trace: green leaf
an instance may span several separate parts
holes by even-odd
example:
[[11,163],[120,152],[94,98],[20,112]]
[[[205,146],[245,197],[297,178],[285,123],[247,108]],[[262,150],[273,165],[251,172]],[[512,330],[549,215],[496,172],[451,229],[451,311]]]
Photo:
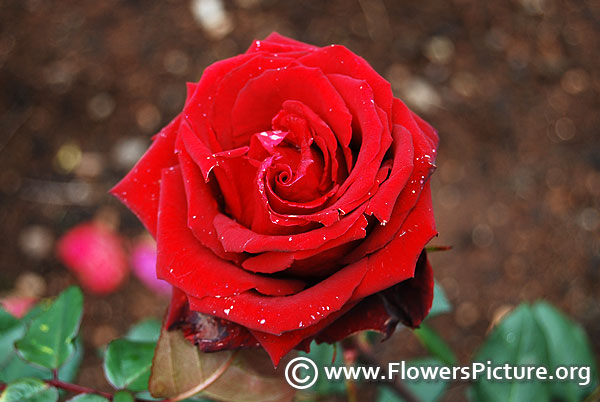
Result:
[[22,336],[24,332],[24,329],[19,320],[4,310],[0,308],[0,381],[5,382],[10,382],[2,378],[2,368],[8,364],[12,357],[14,349],[14,342]]
[[81,319],[83,304],[83,297],[81,291],[76,287],[70,287],[59,295],[51,305],[32,320],[23,338],[16,342],[16,346],[21,356],[28,361],[50,369],[59,368],[75,350],[73,340],[77,334]]
[[427,317],[430,318],[434,316],[446,313],[452,311],[452,307],[446,296],[445,292],[436,280],[434,284],[434,295],[432,307]]
[[[549,304],[545,302],[537,302],[532,306],[532,311],[545,337],[548,349],[549,369],[553,369],[558,366],[566,366],[574,368],[582,380],[588,379],[589,383],[585,385],[580,385],[575,381],[550,382],[551,394],[555,399],[572,402],[580,401],[598,386],[598,373],[594,358],[594,354],[583,328],[571,320]],[[585,368],[576,370],[575,366]],[[585,367],[589,368],[586,376]],[[584,384],[586,381],[578,381]]]
[[393,391],[390,387],[380,386],[379,386],[377,390],[376,402],[402,402],[405,400],[402,398]]
[[83,359],[84,351],[84,347],[82,338],[80,335],[75,338],[74,345],[75,343],[75,353],[70,356],[58,370],[58,376],[60,380],[68,382],[72,382],[76,377],[80,366]]
[[[441,397],[448,385],[448,381],[440,379],[434,381],[421,379],[413,380],[407,379],[404,383],[410,392],[419,400],[423,402],[432,402],[436,401]],[[438,359],[432,358],[423,358],[419,359],[416,359],[406,362],[407,367],[420,367],[427,368],[444,367],[444,363]]]
[[116,389],[128,389],[132,391],[140,391],[148,389],[148,382],[150,375],[150,370],[154,353],[155,342],[143,342],[133,341],[126,339],[116,339],[109,344],[106,351],[104,363],[104,371],[107,379]]
[[[421,402],[435,402],[441,397],[448,385],[448,381],[439,379],[435,381],[419,379],[414,380],[406,379],[403,382],[408,391]],[[379,386],[377,394],[376,402],[401,402],[405,400],[399,396],[389,387]],[[444,367],[443,363],[437,359],[433,358],[422,358],[405,362],[407,369],[410,367]]]
[[115,402],[134,402],[134,398],[129,392],[125,391],[119,391],[119,392],[114,393],[112,401]]
[[[14,345],[16,340],[22,338],[29,323],[43,311],[42,307],[35,305],[20,321],[0,308],[0,382],[7,383],[26,377],[33,377],[41,379],[52,379],[52,372],[48,369],[33,365],[26,362],[18,355]],[[69,382],[74,379],[83,356],[83,347],[78,337],[75,355],[70,357],[59,370],[59,379]],[[44,307],[49,307],[49,302]]]
[[132,341],[151,342],[157,342],[159,338],[161,329],[161,322],[155,319],[151,318],[139,322],[131,327],[125,336],[125,338]]
[[56,388],[52,387],[40,380],[31,378],[27,378],[9,384],[0,396],[0,402],[54,402],[58,400],[58,391]]
[[434,329],[423,323],[419,326],[421,327],[413,331],[414,333],[423,345],[431,354],[450,366],[457,364],[457,359],[454,353],[448,345]]
[[190,397],[202,389],[201,395],[222,401],[247,402],[278,402],[291,401],[295,392],[285,381],[282,370],[274,370],[270,359],[262,349],[201,353],[197,347],[185,339],[181,331],[168,331],[163,329],[156,348],[149,389],[154,397],[169,398],[179,395]]
[[0,308],[0,335],[4,333],[6,330],[11,328],[18,324],[19,320],[15,317],[6,311],[1,307]]
[[[18,356],[14,349],[10,354],[9,358],[6,362],[0,369],[0,382],[11,382],[23,377],[31,377],[48,380],[53,377],[52,372],[48,369],[42,368],[28,363]],[[65,363],[59,370],[59,379],[63,381],[70,382],[75,378],[79,367],[83,357],[83,346],[79,336],[76,341],[76,351]]]
[[[335,347],[329,344],[323,344],[317,345],[316,342],[312,342],[310,346],[310,353],[299,352],[299,356],[304,356],[310,358],[319,367],[329,366],[333,365],[338,366],[343,366],[344,364],[341,347],[335,354]],[[333,380],[328,380],[324,375],[320,375],[314,385],[311,388],[307,389],[320,395],[326,395],[336,393],[346,393],[346,387],[344,379]],[[300,378],[304,377],[307,374],[300,372]],[[335,361],[331,362],[334,356],[335,355]]]
[[510,366],[526,365],[546,367],[548,376],[555,376],[558,365],[574,373],[576,380],[514,381],[489,381],[481,379],[470,390],[473,399],[477,401],[514,401],[529,400],[544,401],[557,400],[573,402],[582,400],[594,390],[598,383],[598,371],[593,358],[593,353],[588,339],[582,328],[546,302],[538,302],[531,307],[523,303],[504,319],[494,330],[474,360],[478,362],[492,361],[492,365],[502,365],[507,362]]
[[[156,398],[152,397],[150,393],[147,391],[141,391],[143,392],[139,392],[135,395],[138,400],[149,401],[163,401],[163,398]],[[215,400],[209,399],[207,399],[199,397],[193,397],[191,398],[187,398],[181,401],[182,402],[212,402]],[[124,402],[129,402],[128,400]]]
[[[474,361],[485,365],[487,361],[491,361],[493,366],[508,364],[512,366],[549,366],[547,347],[544,334],[528,305],[522,304],[506,317],[501,322],[492,332],[476,356]],[[495,380],[491,381],[483,378],[483,372],[472,387],[472,396],[476,401],[495,402],[506,402],[529,401],[543,402],[551,400],[549,389],[546,383],[532,379],[527,381]]]
[[109,400],[99,395],[88,393],[90,394],[81,394],[74,397],[68,400],[67,402],[109,402]]

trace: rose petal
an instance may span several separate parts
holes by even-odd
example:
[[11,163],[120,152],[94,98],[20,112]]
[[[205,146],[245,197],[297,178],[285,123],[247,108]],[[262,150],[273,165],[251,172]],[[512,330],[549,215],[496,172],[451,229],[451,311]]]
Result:
[[[421,191],[427,184],[434,167],[432,157],[427,157],[432,150],[429,142],[424,139],[423,132],[413,126],[412,139],[414,150],[413,169],[410,177],[396,200],[388,222],[383,226],[376,227],[359,247],[343,259],[349,263],[357,260],[368,254],[385,247],[400,230],[402,224],[421,196]],[[384,220],[381,223],[385,223],[385,216],[381,216]],[[397,134],[399,129],[395,128]]]
[[355,163],[352,170],[338,192],[341,196],[330,208],[341,208],[345,213],[349,213],[348,205],[367,194],[374,184],[376,175],[380,167],[384,156],[392,142],[392,138],[387,127],[386,121],[382,122],[381,117],[388,117],[379,113],[373,102],[373,93],[366,82],[339,75],[334,74],[327,76],[345,101],[353,116],[354,121],[358,126],[354,128],[353,142],[355,141],[361,146]]
[[167,281],[192,296],[198,297],[211,296],[225,296],[240,293],[250,289],[255,289],[262,294],[275,295],[284,295],[296,293],[305,286],[301,281],[269,278],[252,274],[218,257],[207,248],[200,244],[186,224],[187,219],[186,196],[179,167],[163,170],[160,200],[157,239],[158,252],[157,257],[157,274],[159,278]]
[[225,252],[217,237],[217,233],[212,223],[215,216],[220,213],[215,192],[211,190],[210,185],[203,180],[201,172],[197,166],[189,156],[186,150],[183,150],[178,154],[179,158],[181,171],[185,188],[188,209],[187,220],[187,224],[194,234],[194,235],[202,244],[210,249],[214,254],[223,259],[240,262],[240,256],[237,254]]
[[230,214],[245,224],[250,224],[252,217],[253,209],[252,184],[256,169],[250,165],[245,159],[239,157],[247,153],[248,147],[242,147],[237,149],[209,154],[210,150],[194,133],[191,126],[184,122],[180,131],[180,141],[183,148],[177,150],[181,152],[186,151],[191,158],[199,167],[202,172],[205,181],[207,182],[212,171],[220,185],[219,189],[225,200],[226,208]]
[[303,65],[317,67],[326,74],[339,74],[366,81],[373,91],[375,103],[389,116],[388,123],[391,126],[391,115],[392,101],[393,97],[390,83],[382,77],[362,58],[353,53],[342,45],[332,45],[321,48],[302,57],[299,60]]
[[[313,286],[293,295],[282,297],[271,297],[260,295],[255,292],[245,292],[235,296],[215,298],[216,297],[190,298],[190,305],[193,310],[230,320],[251,329],[276,335],[286,332],[313,325],[322,320],[334,312],[340,310],[350,299],[356,287],[362,280],[368,265],[365,260],[348,266]],[[229,308],[229,313],[224,312]]]
[[[424,156],[430,160],[431,164],[433,164],[435,160],[435,154],[439,139],[436,132],[429,125],[425,123],[404,104],[401,100],[394,98],[393,107],[393,123],[401,125],[405,127],[413,134],[413,140],[416,149],[418,147],[417,143],[422,144],[422,149],[426,150]],[[421,127],[425,128],[424,132]]]
[[418,327],[428,314],[432,305],[434,293],[433,294],[434,287],[433,270],[427,258],[426,252],[422,251],[416,265],[415,272],[415,276],[381,292],[386,308],[394,322],[399,321],[410,327]]
[[346,313],[319,333],[315,339],[317,343],[335,343],[355,333],[366,330],[374,330],[382,333],[389,337],[395,329],[399,321],[410,327],[417,327],[429,313],[433,300],[433,271],[423,250],[415,268],[415,277],[402,282],[377,294],[367,297]]
[[221,143],[224,149],[234,148],[239,146],[248,145],[250,138],[254,133],[270,129],[271,127],[271,118],[275,115],[277,111],[263,121],[260,129],[249,132],[241,132],[233,130],[233,120],[235,116],[233,109],[242,89],[246,86],[249,81],[262,75],[270,71],[277,71],[288,66],[293,63],[297,63],[294,59],[286,57],[277,57],[270,55],[257,54],[242,64],[237,66],[223,76],[215,94],[215,100],[210,114],[211,118],[211,125],[217,133]]
[[[253,272],[274,273],[288,268],[297,260],[304,260],[332,249],[349,242],[366,237],[367,220],[361,213],[359,218],[340,236],[326,242],[319,247],[312,249],[303,249],[289,253],[273,251],[261,253],[254,257],[251,257],[245,260],[242,265],[244,268]],[[317,272],[324,272],[317,266],[313,271],[312,276],[317,275]],[[300,274],[296,270],[293,274]]]
[[182,113],[184,120],[190,124],[192,130],[211,152],[218,152],[223,150],[222,143],[226,143],[231,140],[227,138],[218,138],[212,128],[212,124],[209,119],[213,106],[215,93],[222,79],[228,72],[256,56],[252,54],[242,54],[237,56],[216,62],[209,66],[203,71],[202,76],[195,88],[193,95],[187,100]]
[[[347,144],[352,135],[351,130],[351,124],[352,118],[343,100],[327,78],[319,69],[300,66],[294,66],[283,69],[266,71],[260,76],[250,79],[239,93],[231,113],[234,136],[237,138],[248,137],[254,133],[270,129],[271,120],[280,110],[284,101],[295,100],[304,103],[323,119],[336,135],[341,144]],[[300,81],[304,85],[297,85]]]
[[[314,325],[300,329],[284,333],[280,335],[275,335],[268,333],[255,330],[250,330],[254,337],[259,341],[261,345],[268,353],[275,367],[278,365],[282,357],[289,353],[292,349],[297,348],[306,341],[310,342],[311,338],[320,331],[325,328],[345,312],[352,307],[352,304],[346,306],[341,310],[330,315]],[[307,351],[310,350],[310,346],[308,346]]]
[[150,147],[129,173],[117,184],[109,192],[116,197],[132,211],[140,220],[151,234],[155,237],[160,189],[160,180],[162,168],[173,166],[178,163],[177,157],[174,153],[174,146],[181,119],[181,114],[161,130]]
[[424,250],[416,264],[414,278],[409,279],[383,291],[365,298],[349,311],[329,325],[315,337],[316,343],[335,343],[357,332],[369,330],[381,332],[388,337],[393,333],[399,321],[407,326],[415,328],[423,321],[431,309],[433,301],[433,271]]
[[220,241],[226,251],[235,252],[242,252],[257,253],[271,251],[277,251],[281,252],[292,251],[299,251],[315,249],[332,240],[344,235],[348,230],[362,215],[363,210],[358,209],[346,216],[335,224],[297,234],[287,235],[265,235],[257,233],[247,228],[230,218],[222,214],[215,215],[214,226],[218,233]]
[[398,190],[404,188],[413,170],[413,165],[414,151],[411,134],[403,126],[395,125],[392,132],[394,157],[390,175],[380,187],[369,202],[366,211],[367,214],[374,214],[380,222],[386,223],[390,220],[394,206],[400,193]]
[[410,213],[401,228],[401,232],[382,249],[358,261],[368,260],[369,269],[362,282],[353,296],[352,300],[358,300],[389,287],[414,276],[415,267],[419,256],[426,244],[437,234],[432,209],[431,192],[428,184],[426,185],[415,207]]
[[333,344],[349,336],[364,330],[374,330],[386,334],[387,337],[393,333],[397,321],[392,324],[391,316],[386,309],[381,295],[375,294],[364,299],[346,313],[325,328],[315,337],[315,341],[320,344],[325,342]]
[[311,49],[315,50],[319,47],[304,42],[298,41],[288,37],[282,35],[277,32],[271,32],[263,41],[277,43],[291,46],[300,47],[306,49]]

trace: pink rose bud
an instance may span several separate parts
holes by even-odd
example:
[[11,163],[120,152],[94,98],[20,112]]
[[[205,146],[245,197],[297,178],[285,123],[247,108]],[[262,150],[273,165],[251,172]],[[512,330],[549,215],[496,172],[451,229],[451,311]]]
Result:
[[122,241],[118,235],[109,229],[99,224],[93,223],[83,223],[69,230],[60,240],[57,247],[57,253],[59,258],[77,277],[82,287],[93,293],[104,294],[110,293],[116,290],[126,278],[128,270],[127,258],[123,248]]
[[20,296],[9,296],[0,300],[0,304],[3,309],[9,313],[17,318],[22,318],[31,308],[37,302],[36,298]]
[[153,241],[141,240],[136,243],[131,254],[131,263],[134,273],[144,285],[155,292],[168,295],[171,291],[171,286],[165,281],[157,279],[156,274],[156,246]]

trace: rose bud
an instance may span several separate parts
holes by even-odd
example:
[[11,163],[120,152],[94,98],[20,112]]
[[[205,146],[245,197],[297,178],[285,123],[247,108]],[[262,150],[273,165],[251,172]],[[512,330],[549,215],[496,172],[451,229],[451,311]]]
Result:
[[17,318],[22,318],[35,304],[39,299],[31,297],[15,295],[13,296],[8,296],[4,298],[0,299],[0,306],[6,311],[12,315]]
[[[333,343],[357,331],[372,329],[390,334],[398,321],[415,328],[430,310],[433,294],[433,276],[423,248],[436,233],[429,180],[434,167],[438,137],[434,129],[392,94],[390,84],[363,59],[342,46],[315,47],[274,33],[264,40],[254,42],[244,54],[209,65],[198,83],[189,84],[184,110],[154,137],[152,145],[130,173],[110,191],[137,215],[157,241],[157,276],[175,286],[165,327],[179,328],[204,351],[262,346],[275,364],[291,349],[306,349],[312,340]],[[200,331],[206,321],[224,330],[207,335]]]
[[59,241],[57,248],[57,254],[62,263],[70,269],[76,276],[83,288],[93,293],[104,294],[113,292],[122,284],[128,273],[127,258],[124,251],[121,238],[111,230],[99,223],[83,223],[69,230]]
[[167,295],[171,293],[171,285],[164,281],[156,278],[156,246],[152,239],[143,239],[136,242],[131,253],[130,261],[134,273],[143,284],[155,292]]

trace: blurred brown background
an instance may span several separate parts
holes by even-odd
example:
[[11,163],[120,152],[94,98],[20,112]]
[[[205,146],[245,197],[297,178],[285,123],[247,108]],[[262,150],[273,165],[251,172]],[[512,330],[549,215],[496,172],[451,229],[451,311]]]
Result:
[[[432,188],[440,237],[433,244],[454,246],[452,251],[432,254],[435,273],[454,305],[454,312],[433,322],[465,363],[477,349],[495,317],[520,302],[546,298],[583,324],[598,354],[600,345],[600,1],[522,0],[456,0],[425,2],[382,0],[291,1],[259,0],[175,0],[156,2],[136,0],[77,1],[5,0],[0,3],[0,290],[5,294],[15,288],[35,294],[53,296],[75,279],[54,257],[53,242],[72,225],[96,216],[118,227],[127,239],[144,232],[134,216],[105,193],[146,149],[151,135],[175,116],[184,103],[186,81],[197,81],[207,64],[245,51],[253,38],[261,38],[274,31],[320,46],[340,42],[365,58],[393,84],[394,92],[439,130],[442,142]],[[120,291],[107,297],[87,296],[83,329],[88,353],[80,379],[83,384],[107,387],[93,349],[122,334],[131,322],[150,315],[161,316],[166,304],[132,277]],[[422,353],[409,334],[399,334],[382,348],[383,359]]]

